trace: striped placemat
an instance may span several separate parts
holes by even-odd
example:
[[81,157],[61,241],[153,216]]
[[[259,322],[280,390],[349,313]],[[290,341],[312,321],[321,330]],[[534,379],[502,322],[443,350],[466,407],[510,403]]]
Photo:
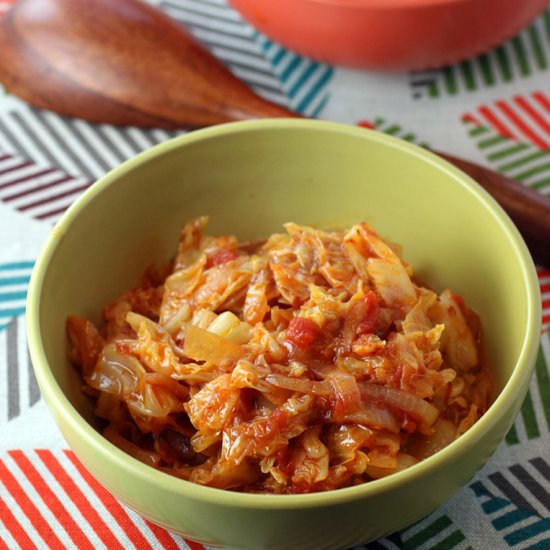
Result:
[[[66,447],[39,394],[27,351],[24,316],[27,287],[36,255],[55,221],[92,182],[134,154],[181,133],[90,124],[33,108],[0,89],[0,434],[0,548],[72,548],[201,549],[205,546],[176,536],[146,521],[117,501],[90,476]],[[436,70],[396,74],[379,74],[333,67],[293,53],[254,30],[223,0],[153,0],[163,11],[185,26],[239,77],[266,98],[310,116],[368,126],[422,146],[427,145],[484,164],[550,196],[550,9],[514,38],[494,50],[462,63]],[[538,268],[542,296],[544,329],[533,381],[516,422],[490,461],[468,485],[430,516],[400,532],[365,546],[370,549],[550,549],[550,270]],[[0,0],[0,18],[14,1]]]

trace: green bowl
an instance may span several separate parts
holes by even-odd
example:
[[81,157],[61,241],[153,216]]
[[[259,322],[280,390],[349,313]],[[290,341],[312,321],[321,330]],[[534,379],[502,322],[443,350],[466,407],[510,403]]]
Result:
[[[148,150],[117,168],[93,185],[70,209],[54,229],[34,269],[28,297],[28,337],[33,365],[44,397],[69,446],[94,477],[123,502],[153,522],[197,541],[237,548],[304,549],[345,548],[377,538],[404,527],[433,511],[471,478],[485,462],[509,429],[526,393],[535,360],[540,332],[540,296],[534,264],[516,228],[492,198],[459,170],[421,148],[372,131],[332,123],[289,119],[232,123],[184,135]],[[79,375],[67,360],[66,317],[73,313],[99,321],[102,305],[136,283],[149,263],[168,259],[174,254],[181,225],[191,217],[210,214],[209,233],[233,233],[244,239],[260,238],[279,230],[287,220],[326,228],[345,227],[366,219],[385,237],[404,246],[404,257],[412,264],[418,277],[438,291],[449,287],[461,294],[482,317],[488,361],[496,385],[496,399],[488,412],[465,435],[435,455],[402,472],[366,484],[324,493],[280,496],[237,493],[195,485],[150,468],[120,451],[99,434],[91,403],[81,394]]]

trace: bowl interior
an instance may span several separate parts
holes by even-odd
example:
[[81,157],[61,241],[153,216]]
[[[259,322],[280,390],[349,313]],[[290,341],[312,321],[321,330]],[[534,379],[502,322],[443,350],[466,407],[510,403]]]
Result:
[[115,170],[98,184],[74,207],[54,231],[48,268],[44,276],[39,305],[39,323],[46,357],[58,385],[90,423],[95,424],[90,406],[79,390],[79,377],[67,360],[67,344],[64,326],[67,315],[76,314],[99,320],[102,305],[136,283],[149,263],[166,261],[174,254],[180,228],[191,216],[210,215],[209,233],[233,233],[246,240],[262,237],[280,230],[283,223],[289,221],[326,228],[341,228],[366,219],[383,237],[403,245],[404,258],[411,263],[417,276],[435,289],[453,288],[480,314],[485,328],[487,359],[494,374],[497,392],[501,390],[513,371],[525,339],[531,313],[526,285],[525,248],[501,212],[493,209],[489,197],[469,185],[457,170],[415,147],[373,132],[324,123],[278,123],[243,124],[229,133],[228,126],[184,136],[147,153]]

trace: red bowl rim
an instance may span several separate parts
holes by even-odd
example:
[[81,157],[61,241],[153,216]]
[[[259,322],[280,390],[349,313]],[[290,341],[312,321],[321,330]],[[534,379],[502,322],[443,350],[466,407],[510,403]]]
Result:
[[356,8],[395,9],[414,9],[426,7],[439,7],[452,4],[465,4],[474,2],[477,0],[302,0],[306,3],[315,4],[323,4],[337,8],[341,7],[350,8]]

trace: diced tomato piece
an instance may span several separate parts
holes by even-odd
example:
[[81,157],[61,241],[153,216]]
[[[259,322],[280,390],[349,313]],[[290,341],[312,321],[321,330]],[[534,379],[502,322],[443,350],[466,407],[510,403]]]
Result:
[[298,347],[303,349],[309,347],[315,339],[319,331],[319,327],[315,322],[305,318],[299,317],[293,317],[289,323],[286,333],[286,339],[293,343]]
[[210,267],[222,265],[237,258],[237,254],[235,250],[225,249],[217,249],[212,255],[210,255],[207,261],[206,268]]
[[357,331],[357,335],[374,333],[379,313],[379,306],[376,294],[372,291],[368,291],[365,297],[365,301],[367,305],[367,310],[363,318],[358,325]]

